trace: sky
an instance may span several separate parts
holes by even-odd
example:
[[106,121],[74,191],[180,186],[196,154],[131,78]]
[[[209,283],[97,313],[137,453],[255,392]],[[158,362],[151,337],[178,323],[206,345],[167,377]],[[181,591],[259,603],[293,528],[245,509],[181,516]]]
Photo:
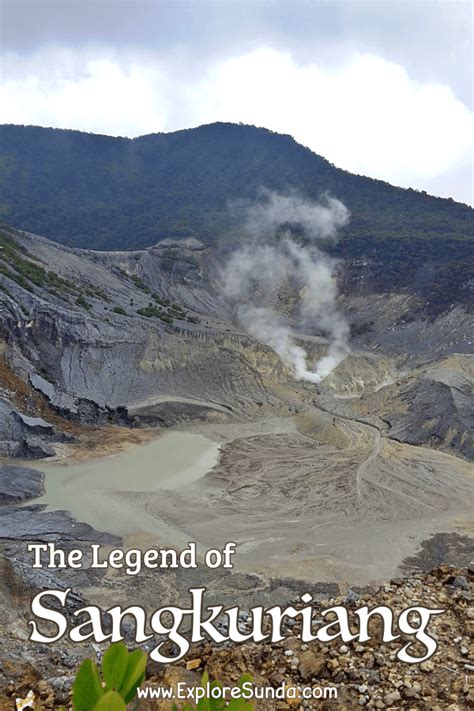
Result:
[[343,169],[473,204],[473,3],[455,0],[264,0],[172,0],[0,0],[0,123],[35,124],[132,137],[143,134],[187,128],[215,121],[243,122],[290,134],[298,141]]

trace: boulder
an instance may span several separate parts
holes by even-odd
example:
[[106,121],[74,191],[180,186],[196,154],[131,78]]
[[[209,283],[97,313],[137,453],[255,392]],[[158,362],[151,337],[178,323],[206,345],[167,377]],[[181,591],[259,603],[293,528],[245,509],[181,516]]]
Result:
[[41,472],[30,468],[8,465],[4,465],[0,467],[0,503],[18,502],[27,500],[37,498],[44,493],[43,480],[45,475]]

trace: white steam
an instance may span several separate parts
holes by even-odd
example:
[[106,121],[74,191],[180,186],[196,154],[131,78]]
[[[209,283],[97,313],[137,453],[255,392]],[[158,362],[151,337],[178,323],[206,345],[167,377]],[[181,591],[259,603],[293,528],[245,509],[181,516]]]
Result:
[[[349,220],[349,211],[339,200],[326,195],[319,203],[313,203],[296,196],[265,192],[262,200],[248,210],[247,228],[251,237],[250,241],[231,256],[223,272],[222,281],[226,297],[234,307],[239,320],[248,333],[272,348],[293,371],[296,378],[318,383],[324,378],[341,362],[348,352],[349,327],[346,321],[336,308],[337,287],[334,275],[334,260],[321,252],[313,242],[318,239],[334,239],[337,232]],[[328,352],[316,363],[308,363],[308,356],[304,348],[297,343],[296,327],[309,336],[321,333],[328,339]],[[285,315],[290,300],[295,293],[299,296],[297,308],[292,310],[292,316]],[[304,237],[305,245],[299,244],[292,233],[296,230]]]

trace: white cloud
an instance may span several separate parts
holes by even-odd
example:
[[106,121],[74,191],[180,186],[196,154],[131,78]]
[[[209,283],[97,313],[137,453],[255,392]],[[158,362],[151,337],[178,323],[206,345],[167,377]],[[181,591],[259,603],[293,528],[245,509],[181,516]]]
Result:
[[227,60],[194,89],[194,106],[199,105],[197,121],[205,121],[216,116],[224,120],[240,120],[292,134],[297,140],[338,165],[352,171],[407,185],[437,176],[464,162],[472,145],[473,116],[446,86],[413,82],[402,67],[372,55],[356,55],[337,68],[323,71],[314,64],[297,65],[290,55],[269,49],[262,49],[246,55]]
[[403,67],[375,55],[352,54],[335,67],[321,66],[311,62],[297,63],[291,54],[270,48],[261,48],[230,58],[217,60],[196,83],[178,80],[175,72],[155,54],[136,52],[120,62],[113,54],[92,56],[84,50],[39,50],[37,54],[17,61],[12,54],[4,65],[4,73],[9,76],[0,90],[0,122],[27,123],[75,128],[118,135],[136,135],[197,125],[218,120],[249,123],[292,134],[295,139],[344,169],[384,179],[396,184],[421,188],[436,184],[438,193],[466,198],[466,188],[450,182],[448,178],[457,172],[464,175],[472,155],[473,115],[446,85],[416,82]]
[[77,129],[113,135],[138,135],[152,131],[162,130],[165,126],[167,113],[167,78],[156,68],[150,68],[133,62],[126,68],[112,59],[99,56],[92,59],[68,51],[48,50],[38,59],[25,64],[24,60],[18,68],[17,77],[4,81],[0,89],[0,123],[19,123]]

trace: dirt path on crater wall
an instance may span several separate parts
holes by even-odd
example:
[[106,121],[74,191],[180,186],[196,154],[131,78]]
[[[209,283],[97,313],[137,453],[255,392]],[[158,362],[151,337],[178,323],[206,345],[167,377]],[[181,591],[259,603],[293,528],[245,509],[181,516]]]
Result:
[[356,473],[356,494],[358,499],[361,499],[362,494],[363,478],[365,473],[372,462],[377,458],[380,453],[381,440],[381,436],[380,431],[376,430],[374,436],[374,446],[372,452],[364,462],[358,466]]

